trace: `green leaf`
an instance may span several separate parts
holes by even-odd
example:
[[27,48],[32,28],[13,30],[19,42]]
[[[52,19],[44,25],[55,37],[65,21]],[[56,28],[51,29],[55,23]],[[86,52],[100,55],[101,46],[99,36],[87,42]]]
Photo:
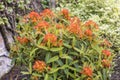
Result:
[[76,52],[70,52],[68,53],[74,56],[78,56],[78,53]]
[[47,53],[45,57],[45,61],[47,62],[50,58],[51,57],[50,53]]
[[58,59],[60,58],[57,56],[55,56],[51,58],[46,62],[49,63],[59,60]]
[[50,48],[50,51],[55,52],[59,51],[63,49],[63,47],[59,47],[61,48]]
[[72,60],[72,58],[66,54],[62,54],[62,56],[59,56],[64,59],[68,59]]
[[76,78],[78,79],[74,79],[76,80],[80,80],[80,78]]
[[72,46],[64,43],[63,45],[66,47],[70,49],[71,47],[72,49]]
[[78,63],[78,60],[74,60],[76,61],[72,61],[69,65],[74,65],[72,64]]
[[60,68],[56,68],[54,69],[53,67],[49,73],[50,74],[57,72],[59,69]]
[[73,48],[76,44],[76,40],[74,36],[72,42],[72,46]]
[[64,69],[68,67],[68,65],[64,65],[60,67],[60,69]]
[[37,73],[32,73],[33,76],[37,76],[40,77],[43,76]]
[[31,73],[27,72],[22,71],[21,73],[25,75],[27,75]]
[[68,68],[74,71],[77,71],[76,68],[71,67],[69,66]]
[[41,49],[46,50],[48,51],[49,49],[48,48],[44,46],[36,45],[37,47]]
[[81,50],[75,47],[73,47],[73,49],[80,53],[81,53]]
[[34,49],[30,52],[30,56],[32,56],[35,52],[35,51],[39,49],[40,48],[36,48]]
[[69,72],[67,73],[73,78],[75,78],[75,75]]
[[57,61],[60,66],[64,65],[61,59],[57,60]]
[[105,69],[103,69],[103,80],[107,80],[107,74]]
[[29,66],[29,73],[32,74],[32,63],[30,61]]
[[91,44],[91,47],[99,53],[101,53],[101,48],[97,45],[95,45]]
[[46,73],[45,78],[44,80],[49,80],[49,75],[47,74]]

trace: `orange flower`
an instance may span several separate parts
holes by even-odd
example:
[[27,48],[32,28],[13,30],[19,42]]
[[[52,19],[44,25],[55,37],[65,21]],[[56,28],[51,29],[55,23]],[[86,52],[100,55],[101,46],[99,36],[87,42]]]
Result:
[[102,60],[102,65],[105,67],[109,68],[110,66],[110,61],[109,61],[105,59]]
[[64,9],[61,11],[65,18],[69,20],[70,18],[68,9]]
[[108,50],[102,50],[102,53],[107,56],[110,56],[111,54],[112,53]]
[[64,25],[62,24],[56,24],[56,28],[59,29],[60,29],[64,28]]
[[90,20],[86,22],[85,25],[86,26],[91,26],[91,25],[95,27],[97,30],[98,28],[98,26],[94,21]]
[[110,47],[111,45],[111,44],[106,38],[103,43],[103,45]]
[[82,36],[82,31],[78,24],[72,23],[74,24],[70,24],[70,27],[69,25],[68,29],[71,33],[79,35],[81,38]]
[[93,74],[93,72],[91,68],[89,67],[84,67],[82,72],[81,73],[87,76],[91,77]]
[[30,12],[28,16],[32,21],[33,22],[37,22],[37,20],[41,19],[39,14],[37,12],[31,11],[33,12]]
[[58,46],[62,46],[63,44],[63,40],[59,40],[58,42]]
[[33,69],[39,72],[43,72],[45,69],[46,65],[44,61],[37,60],[37,62],[36,60],[33,66]]
[[85,34],[88,36],[92,36],[93,32],[92,34],[92,31],[89,29],[85,31]]
[[28,43],[29,40],[25,37],[21,37],[19,36],[18,35],[17,40],[22,44]]
[[81,22],[79,18],[78,17],[74,17],[70,19],[70,23],[76,23],[76,24],[80,25],[80,21]]
[[40,16],[45,17],[49,17],[49,18],[54,16],[54,14],[50,9],[47,9],[43,10],[40,14]]
[[42,21],[38,23],[37,26],[34,27],[35,29],[40,30],[44,28],[48,28],[49,27],[49,23],[45,21]]
[[56,46],[57,38],[54,34],[49,33],[45,35],[44,38],[43,42],[48,42],[49,41],[52,45]]

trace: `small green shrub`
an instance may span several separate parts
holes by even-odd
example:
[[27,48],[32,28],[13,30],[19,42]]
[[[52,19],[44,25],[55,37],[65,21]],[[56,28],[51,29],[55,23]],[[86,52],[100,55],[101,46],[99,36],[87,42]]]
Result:
[[71,17],[69,12],[66,8],[60,11],[55,13],[48,9],[43,10],[40,14],[35,12],[31,12],[23,18],[17,28],[17,33],[18,31],[19,36],[16,37],[16,42],[12,45],[11,50],[11,57],[15,58],[16,65],[22,65],[27,70],[21,72],[24,74],[30,75],[30,79],[35,80],[86,80],[109,80],[109,76],[112,70],[113,65],[112,61],[114,56],[113,52],[110,49],[111,44],[107,40],[103,40],[103,39],[99,37],[99,28],[97,24],[94,21],[90,20],[84,22],[82,21],[77,17]]

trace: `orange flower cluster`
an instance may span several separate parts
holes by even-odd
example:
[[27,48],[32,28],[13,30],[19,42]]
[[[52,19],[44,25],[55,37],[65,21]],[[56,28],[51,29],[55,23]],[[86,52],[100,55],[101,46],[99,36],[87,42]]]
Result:
[[82,38],[83,34],[82,36],[82,31],[80,27],[78,26],[80,25],[75,24],[71,24],[68,28],[68,29],[71,33],[76,34],[81,38]]
[[80,27],[80,20],[76,17],[74,17],[74,18],[70,20],[70,24],[68,28],[68,31],[74,34],[77,34],[81,39],[83,36],[82,29]]
[[21,44],[25,44],[28,43],[29,40],[25,37],[22,37],[18,36],[17,39]]
[[36,22],[40,19],[41,19],[40,15],[36,12],[33,11],[29,13],[28,18],[30,18],[32,22]]
[[34,26],[35,29],[40,31],[40,30],[45,28],[45,29],[49,27],[50,24],[48,22],[44,21],[40,21],[37,25],[38,26]]
[[37,60],[37,62],[36,60],[33,66],[33,69],[39,72],[43,72],[45,70],[46,66],[46,65],[44,61]]
[[107,56],[110,56],[111,54],[112,53],[108,50],[102,50],[102,53]]
[[110,61],[109,61],[105,59],[102,60],[102,65],[107,68],[111,67],[110,66]]
[[53,34],[49,33],[45,35],[44,38],[43,42],[49,42],[53,45],[56,46],[57,44],[57,37]]
[[86,35],[88,36],[92,36],[93,34],[91,30],[89,29],[88,28],[85,32]]
[[67,9],[64,9],[60,12],[63,14],[65,18],[69,20],[70,19],[69,12]]
[[92,69],[89,67],[84,67],[82,72],[81,73],[87,76],[92,77],[93,73]]
[[41,20],[46,17],[49,17],[50,18],[54,16],[54,14],[50,9],[47,9],[43,10],[40,14],[34,11],[30,12],[27,16],[24,16],[24,20],[22,21],[27,22],[27,19],[29,19],[33,22],[37,22]]
[[[57,36],[56,36],[53,34],[49,33],[45,35],[43,41],[43,42],[48,43],[46,42],[50,42],[52,46],[62,46],[63,44],[63,40],[62,39],[58,40],[57,41]],[[44,43],[43,44],[44,46]]]
[[94,26],[97,30],[98,28],[98,26],[94,21],[90,20],[86,22],[85,25],[86,26]]
[[50,18],[54,16],[54,14],[50,9],[47,9],[43,10],[40,14],[40,16],[45,17],[46,17]]
[[[81,39],[83,36],[84,35],[88,36],[88,37],[91,41],[93,33],[91,28],[89,28],[85,30],[84,29],[82,25],[80,24],[82,24],[79,18],[77,17],[73,17],[75,18],[71,18],[70,21],[70,27],[69,25],[68,29],[71,33],[76,34],[80,36]],[[85,26],[93,25],[93,23],[96,28],[98,27],[96,23],[90,20],[91,21],[86,22]]]

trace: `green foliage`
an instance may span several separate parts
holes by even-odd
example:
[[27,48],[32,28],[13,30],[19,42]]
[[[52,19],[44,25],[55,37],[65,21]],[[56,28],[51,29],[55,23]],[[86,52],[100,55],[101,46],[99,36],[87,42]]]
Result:
[[21,72],[24,74],[30,75],[31,79],[34,80],[36,79],[41,80],[87,80],[109,80],[109,74],[111,73],[113,65],[112,61],[114,56],[114,55],[110,49],[110,45],[108,42],[104,43],[102,38],[101,37],[100,39],[98,26],[94,21],[90,20],[83,22],[77,17],[71,16],[68,10],[64,9],[55,13],[48,9],[45,9],[44,11],[40,13],[41,14],[35,12],[31,12],[23,18],[17,27],[17,31],[19,35],[15,38],[16,42],[12,45],[11,50],[11,57],[15,58],[16,65],[20,65],[25,66],[26,70]]

